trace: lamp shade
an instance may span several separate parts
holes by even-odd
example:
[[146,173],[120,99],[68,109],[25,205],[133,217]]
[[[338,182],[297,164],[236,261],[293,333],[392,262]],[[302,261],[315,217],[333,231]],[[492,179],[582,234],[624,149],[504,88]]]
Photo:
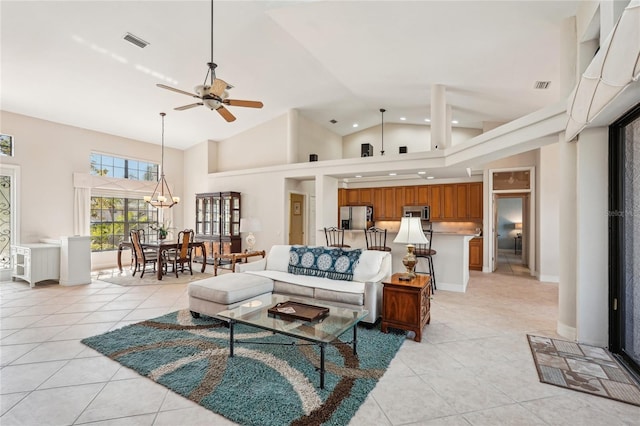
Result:
[[396,237],[393,243],[414,244],[428,244],[428,241],[422,229],[421,219],[417,217],[403,217],[401,220],[400,228]]
[[518,222],[514,224],[514,229],[521,230],[522,228],[522,223],[520,222]]
[[241,218],[240,221],[240,232],[260,232],[261,230],[261,226],[260,221],[256,218],[250,217],[246,217],[248,218]]

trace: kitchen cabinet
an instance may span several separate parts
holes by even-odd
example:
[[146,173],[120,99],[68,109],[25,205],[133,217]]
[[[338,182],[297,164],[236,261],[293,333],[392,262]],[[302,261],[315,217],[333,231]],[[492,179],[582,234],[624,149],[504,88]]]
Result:
[[429,185],[429,197],[430,203],[428,204],[430,207],[430,211],[431,221],[438,221],[443,219],[442,208],[442,185]]
[[464,220],[468,218],[468,206],[469,208],[468,199],[468,184],[457,184],[454,186],[456,199],[455,212],[455,218],[458,219]]
[[477,237],[469,240],[469,270],[475,270],[482,271],[483,265],[483,237]]
[[[213,262],[214,253],[222,254],[237,253],[242,252],[240,233],[241,201],[241,194],[237,192],[217,192],[196,194],[196,220],[195,239],[205,243],[207,254],[207,262]],[[196,261],[202,254],[196,253]]]
[[417,186],[415,191],[416,193],[416,200],[415,205],[426,206],[430,206],[429,187],[430,186],[424,185],[420,186]]
[[402,207],[408,205],[430,206],[431,220],[435,222],[442,221],[468,221],[481,222],[483,218],[483,182],[477,182],[465,183],[424,185],[372,188],[338,189],[338,201],[339,207],[345,205],[372,205],[374,209],[374,220],[399,220],[402,216]]
[[483,182],[474,182],[468,184],[469,188],[468,195],[468,216],[469,220],[474,221],[483,221]]

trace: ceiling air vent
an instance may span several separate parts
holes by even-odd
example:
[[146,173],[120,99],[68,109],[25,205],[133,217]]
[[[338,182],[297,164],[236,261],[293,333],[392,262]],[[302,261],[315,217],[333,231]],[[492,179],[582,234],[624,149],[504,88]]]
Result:
[[149,43],[134,35],[130,33],[126,33],[124,37],[122,38],[127,41],[141,48],[142,48],[146,47]]
[[551,83],[550,81],[536,81],[534,85],[534,88],[537,89],[542,89],[540,90],[548,89]]

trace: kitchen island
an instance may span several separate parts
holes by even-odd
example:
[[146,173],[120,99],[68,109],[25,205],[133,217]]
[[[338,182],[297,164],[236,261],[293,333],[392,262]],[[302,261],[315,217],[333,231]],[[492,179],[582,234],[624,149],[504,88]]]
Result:
[[[433,256],[435,278],[438,290],[445,290],[459,292],[465,292],[469,281],[469,241],[478,235],[468,232],[443,232],[433,231],[432,249],[436,250],[437,254]],[[405,268],[401,261],[407,252],[406,245],[393,243],[398,231],[388,230],[387,235],[387,246],[391,248],[392,258],[392,272],[404,272]],[[354,248],[366,248],[366,242],[363,230],[345,230],[344,243]],[[416,272],[428,272],[427,260],[419,257],[416,266]]]

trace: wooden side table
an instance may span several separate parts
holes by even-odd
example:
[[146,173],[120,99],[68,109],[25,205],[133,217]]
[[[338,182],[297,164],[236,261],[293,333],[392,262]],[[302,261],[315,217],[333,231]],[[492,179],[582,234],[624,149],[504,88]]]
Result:
[[386,333],[388,327],[396,328],[415,332],[414,341],[421,342],[422,329],[430,322],[430,305],[431,287],[430,283],[431,279],[430,275],[420,274],[410,281],[400,281],[399,278],[402,274],[394,274],[389,281],[384,281],[381,330]]
[[218,268],[222,265],[221,261],[225,260],[229,262],[228,265],[230,265],[229,269],[235,272],[235,265],[238,261],[246,263],[249,257],[260,256],[265,257],[266,253],[263,249],[262,251],[248,251],[240,253],[234,253],[222,254],[214,253],[214,276],[217,276],[217,272]]

